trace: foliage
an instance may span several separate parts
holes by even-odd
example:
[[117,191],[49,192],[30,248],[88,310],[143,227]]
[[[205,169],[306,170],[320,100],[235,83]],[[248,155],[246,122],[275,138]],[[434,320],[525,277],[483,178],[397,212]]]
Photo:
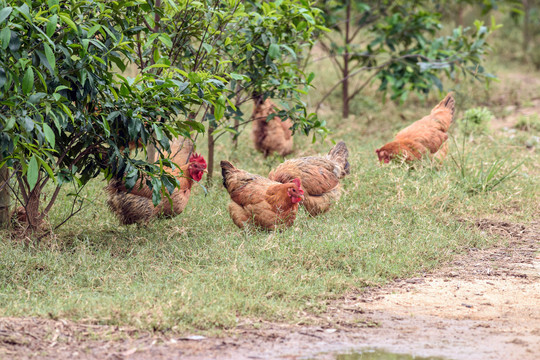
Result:
[[[181,1],[164,3],[151,9],[152,13],[142,19],[150,35],[144,40],[144,45],[136,51],[140,54],[155,53],[151,59],[160,59],[164,53],[170,65],[186,71],[203,71],[229,81],[224,93],[214,102],[206,102],[190,117],[201,122],[192,126],[210,129],[209,158],[209,176],[213,167],[213,134],[219,136],[225,132],[237,133],[238,127],[231,124],[230,120],[234,118],[238,126],[244,115],[240,106],[255,95],[272,96],[289,101],[293,104],[279,115],[284,118],[289,117],[295,121],[294,129],[300,129],[307,134],[313,129],[325,133],[324,123],[318,120],[315,114],[308,114],[299,95],[305,94],[314,76],[304,74],[299,64],[304,52],[312,46],[315,29],[321,28],[319,10],[310,6],[308,2],[296,0],[255,2],[235,0],[227,1],[212,0],[203,2]],[[158,29],[163,33],[158,36],[152,33]]]
[[480,107],[476,108],[472,108],[468,110],[464,113],[463,117],[457,120],[457,124],[459,129],[462,134],[466,136],[473,135],[478,135],[485,134],[489,132],[489,126],[494,117],[490,110],[484,107]]
[[[485,38],[497,27],[493,21],[489,27],[477,20],[472,28],[457,27],[446,36],[438,35],[442,27],[441,16],[431,5],[430,1],[380,1],[376,2],[340,1],[328,0],[319,2],[327,19],[327,25],[338,33],[339,37],[329,33],[321,44],[338,68],[341,79],[331,90],[342,84],[345,116],[348,111],[348,103],[368,85],[375,81],[379,83],[379,91],[390,94],[392,99],[406,99],[410,92],[426,94],[435,87],[442,91],[442,76],[445,75],[452,79],[456,79],[459,73],[488,81],[494,76],[487,73],[482,65],[482,58],[488,48]],[[361,84],[354,89],[349,89],[350,78],[360,74],[366,74]]]
[[[73,183],[77,192],[91,179],[102,173],[108,176],[127,176],[126,186],[133,186],[140,172],[150,175],[149,183],[154,189],[154,201],[159,201],[160,191],[164,186],[170,193],[174,188],[176,180],[159,173],[161,168],[132,158],[127,146],[130,141],[157,141],[165,150],[169,146],[168,139],[179,134],[189,136],[190,124],[177,118],[178,114],[187,114],[193,106],[205,101],[212,102],[218,96],[214,79],[201,71],[188,73],[175,69],[169,69],[165,57],[145,68],[132,80],[116,74],[112,66],[124,70],[141,44],[135,39],[146,32],[132,20],[145,15],[145,2],[129,1],[82,1],[59,5],[59,0],[0,2],[0,106],[0,147],[9,167],[15,172],[19,186],[18,200],[25,207],[30,227],[35,229],[51,208],[63,184]],[[41,212],[39,206],[41,191],[51,179],[56,186],[47,206]],[[156,67],[163,68],[170,71],[152,72]],[[154,53],[139,54],[143,60]]]
[[[238,106],[257,97],[269,97],[287,100],[293,104],[278,114],[284,119],[288,117],[295,120],[293,130],[300,129],[307,135],[311,129],[321,129],[324,133],[324,123],[319,122],[315,114],[307,114],[300,96],[306,93],[315,76],[313,73],[305,74],[301,66],[304,59],[314,43],[315,31],[325,29],[321,24],[323,20],[319,9],[308,6],[306,2],[294,1],[276,1],[272,2],[251,2],[246,5],[246,13],[237,23],[226,30],[233,36],[228,46],[224,47],[224,58],[229,59],[231,72],[238,74],[231,81],[229,99],[235,106],[228,106],[224,117],[241,120],[244,114]],[[229,127],[222,130],[233,130]]]

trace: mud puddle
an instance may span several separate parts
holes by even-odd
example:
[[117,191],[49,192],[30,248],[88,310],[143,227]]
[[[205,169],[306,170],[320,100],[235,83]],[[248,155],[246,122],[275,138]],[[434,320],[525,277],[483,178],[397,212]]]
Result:
[[401,279],[387,286],[348,296],[329,305],[327,313],[309,318],[309,325],[295,325],[257,322],[257,329],[249,320],[222,338],[189,336],[199,334],[159,334],[135,332],[131,329],[96,325],[87,325],[68,321],[30,318],[0,318],[0,359],[194,359],[372,359],[365,349],[382,349],[394,354],[386,359],[401,359],[398,354],[410,354],[411,358],[480,359],[537,359],[540,349],[540,223],[523,225],[483,220],[475,225],[487,232],[504,236],[508,240],[498,247],[485,250],[472,249],[447,266],[433,273],[410,279]]

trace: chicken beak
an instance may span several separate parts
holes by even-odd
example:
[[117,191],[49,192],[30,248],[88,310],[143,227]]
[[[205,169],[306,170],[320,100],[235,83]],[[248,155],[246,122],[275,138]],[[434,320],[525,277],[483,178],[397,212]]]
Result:
[[208,174],[208,170],[206,169],[204,169],[203,172],[204,173]]

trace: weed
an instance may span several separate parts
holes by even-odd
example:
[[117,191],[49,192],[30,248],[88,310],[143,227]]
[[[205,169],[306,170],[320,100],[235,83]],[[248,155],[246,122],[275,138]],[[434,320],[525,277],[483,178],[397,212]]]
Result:
[[[523,161],[509,169],[505,166],[508,161],[504,158],[497,158],[488,162],[482,160],[475,162],[471,162],[470,152],[466,148],[464,140],[461,149],[456,145],[457,151],[456,155],[450,156],[455,166],[458,179],[458,183],[462,189],[471,194],[485,193],[493,190],[504,182],[514,177],[517,171],[523,163]],[[454,142],[457,145],[455,139]]]
[[489,125],[494,117],[492,113],[487,108],[484,107],[480,108],[474,108],[467,110],[462,118],[457,121],[458,127],[461,133],[466,136],[487,134],[489,131]]

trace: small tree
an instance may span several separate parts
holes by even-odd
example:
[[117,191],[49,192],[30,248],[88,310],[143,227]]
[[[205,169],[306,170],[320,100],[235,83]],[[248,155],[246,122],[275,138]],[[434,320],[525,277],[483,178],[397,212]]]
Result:
[[[220,94],[209,74],[170,69],[166,58],[153,58],[153,62],[145,62],[140,74],[131,80],[115,73],[113,65],[123,71],[136,53],[135,49],[144,46],[136,39],[146,36],[145,28],[137,25],[134,20],[147,14],[148,4],[129,1],[112,1],[102,0],[74,2],[60,5],[58,0],[0,2],[0,149],[4,157],[1,169],[6,166],[14,171],[18,187],[13,192],[24,209],[23,219],[31,231],[38,229],[54,204],[63,184],[73,183],[77,195],[87,182],[101,173],[108,177],[126,177],[126,186],[133,186],[141,173],[147,173],[154,194],[153,201],[158,203],[162,188],[172,191],[177,181],[160,171],[160,167],[132,158],[127,145],[132,141],[157,141],[164,150],[169,148],[169,138],[182,134],[190,136],[190,122],[179,120],[178,115],[190,113],[191,109],[204,101],[211,102]],[[45,205],[41,206],[43,189],[52,181],[55,189]],[[80,210],[81,204],[75,196],[70,216]],[[140,54],[142,60],[156,53]]]
[[[297,121],[296,127],[300,127],[308,132],[311,128],[321,127],[321,122],[306,114],[305,106],[295,94],[302,93],[309,82],[296,65],[295,58],[303,48],[313,40],[313,31],[317,25],[318,11],[304,1],[297,0],[256,2],[235,0],[225,1],[214,0],[198,2],[185,0],[172,2],[156,2],[156,6],[151,9],[152,13],[139,20],[149,31],[145,44],[136,51],[141,56],[150,53],[165,54],[171,65],[186,72],[203,71],[223,80],[222,85],[228,80],[230,84],[226,92],[211,102],[205,102],[190,115],[193,128],[208,130],[208,178],[211,179],[214,167],[213,156],[214,143],[223,131],[237,131],[230,123],[231,118],[237,119],[243,115],[239,106],[250,99],[255,89],[295,102],[286,114]],[[153,55],[149,61],[159,64],[160,55]],[[153,35],[157,28],[162,33]]]
[[[340,85],[342,89],[343,116],[348,117],[350,110],[349,102],[368,85],[375,81],[379,80],[379,91],[390,94],[393,99],[405,99],[410,92],[428,93],[434,86],[442,90],[441,76],[444,74],[454,79],[458,71],[486,81],[494,76],[485,72],[481,64],[483,55],[487,49],[486,38],[490,31],[496,28],[494,24],[489,28],[477,20],[473,29],[457,27],[449,36],[437,37],[437,33],[442,27],[440,14],[430,7],[431,2],[419,0],[413,1],[331,1],[319,1],[327,20],[327,26],[336,31],[328,34],[320,43],[337,68],[340,79],[322,99],[319,105]],[[359,86],[351,89],[351,79],[361,74],[367,74]]]

